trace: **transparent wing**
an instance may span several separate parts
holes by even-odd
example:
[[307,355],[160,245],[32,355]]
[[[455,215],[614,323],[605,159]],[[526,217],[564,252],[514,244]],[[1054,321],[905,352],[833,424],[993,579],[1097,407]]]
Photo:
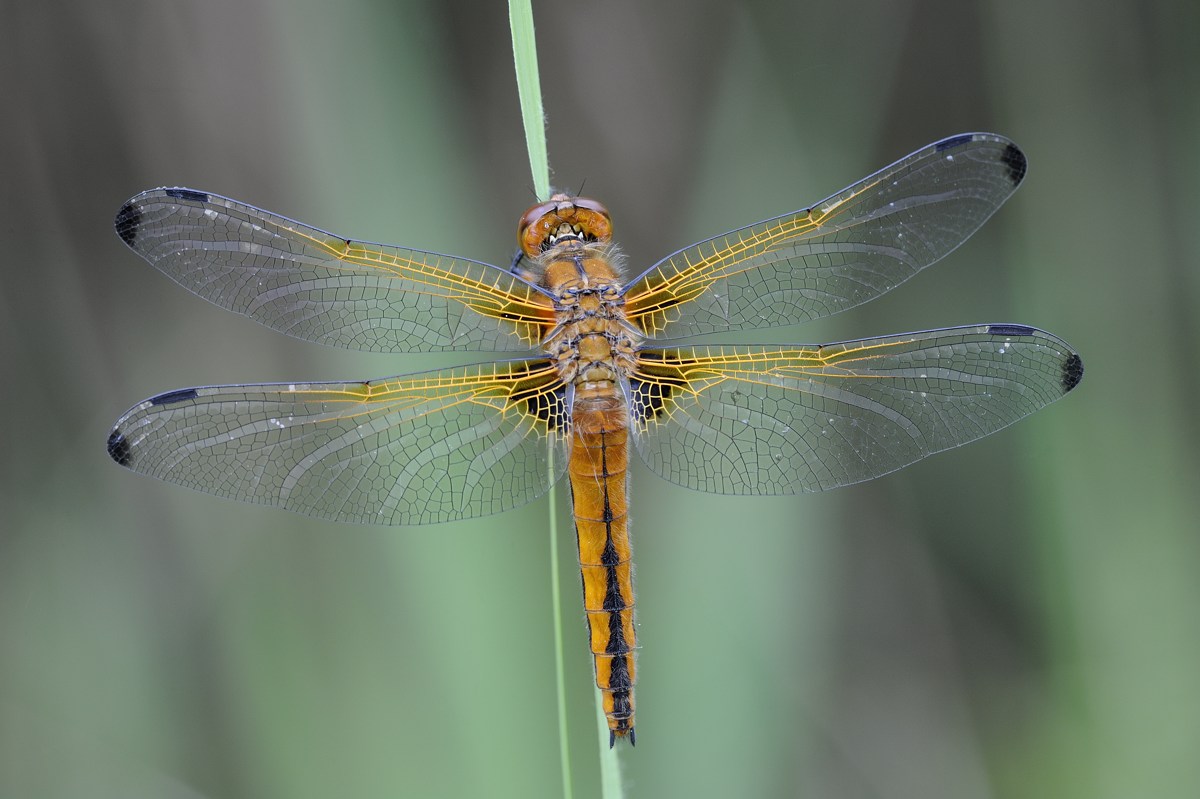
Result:
[[792,213],[704,241],[675,253],[630,282],[625,290],[627,315],[645,334],[673,338],[727,331],[794,324],[834,314],[885,293],[952,251],[977,230],[1016,189],[1026,172],[1025,156],[1011,141],[993,134],[977,133],[956,136],[931,144],[809,209]]
[[851,484],[891,472],[926,456],[988,435],[1056,400],[1079,384],[1084,369],[1079,355],[1054,335],[1020,325],[986,325],[922,332],[813,347],[705,347],[641,351],[629,387],[637,449],[651,469],[671,481],[690,488],[717,493],[766,495],[818,491]]
[[135,196],[119,210],[115,224],[117,233],[128,246],[182,286],[225,308],[250,317],[280,332],[319,343],[368,351],[399,352],[451,350],[522,351],[536,347],[554,319],[551,299],[540,289],[493,265],[421,251],[349,240],[224,197],[188,189],[155,189]]
[[568,424],[563,385],[547,360],[521,360],[455,368],[369,382],[221,386],[171,391],[138,404],[118,420],[108,439],[108,453],[119,463],[138,472],[220,496],[284,508],[318,518],[376,524],[422,524],[489,515],[521,505],[545,493],[565,470]]

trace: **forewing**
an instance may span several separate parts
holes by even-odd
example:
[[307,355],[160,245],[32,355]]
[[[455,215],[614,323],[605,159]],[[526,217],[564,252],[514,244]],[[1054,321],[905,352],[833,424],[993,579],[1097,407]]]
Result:
[[349,240],[224,197],[188,189],[156,189],[139,194],[123,206],[116,217],[116,231],[129,247],[182,286],[225,308],[250,317],[280,332],[319,343],[367,351],[400,352],[455,350],[522,351],[536,347],[554,318],[551,299],[544,292],[503,269],[479,262],[416,250]]
[[276,506],[318,518],[376,524],[420,524],[483,516],[519,506],[545,493],[565,470],[568,424],[563,385],[548,360],[523,360],[462,367],[369,382],[221,386],[172,391],[139,403],[118,420],[108,439],[108,453],[119,463],[141,473],[225,497]]
[[629,387],[637,449],[653,471],[682,486],[716,493],[765,495],[818,491],[855,483],[891,472],[924,457],[986,436],[1051,403],[1075,387],[1082,377],[1082,360],[1066,343],[1046,332],[1019,325],[987,325],[922,332],[813,347],[704,347],[641,351]]
[[993,134],[977,133],[956,136],[931,144],[809,209],[778,217],[704,241],[675,253],[630,282],[625,291],[627,317],[647,335],[673,338],[727,331],[789,325],[834,314],[885,293],[952,251],[977,230],[1016,189],[1026,172],[1025,156],[1011,141]]

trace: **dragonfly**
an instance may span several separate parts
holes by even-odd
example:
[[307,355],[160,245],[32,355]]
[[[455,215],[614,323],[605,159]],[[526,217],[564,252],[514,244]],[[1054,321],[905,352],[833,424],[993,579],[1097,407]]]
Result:
[[827,490],[878,477],[932,454],[987,436],[1074,390],[1084,374],[1080,354],[1053,334],[1022,324],[979,324],[820,345],[678,344],[674,340],[799,323],[835,314],[884,294],[956,249],[1010,197],[1026,176],[1026,157],[1012,141],[992,133],[966,133],[937,141],[810,207],[694,243],[634,275],[613,246],[611,214],[596,200],[559,193],[527,210],[518,223],[519,256],[507,267],[425,251],[347,239],[215,194],[184,188],[156,188],[131,198],[116,215],[116,233],[134,252],[193,293],[283,333],[321,344],[378,352],[509,352],[496,361],[368,381],[227,385],[169,390],[138,403],[118,419],[106,442],[110,458],[131,470],[206,492],[335,521],[395,525],[440,523],[504,512],[546,494],[566,473],[572,504],[591,653],[611,737],[635,743],[636,643],[629,509],[631,449],[659,476],[689,489],[733,495],[778,495]]

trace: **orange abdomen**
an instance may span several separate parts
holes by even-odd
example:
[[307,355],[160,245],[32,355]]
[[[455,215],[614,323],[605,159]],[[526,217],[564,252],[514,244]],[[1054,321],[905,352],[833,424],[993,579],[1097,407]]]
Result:
[[596,681],[603,694],[603,704],[610,731],[610,745],[615,738],[628,735],[633,742],[635,663],[634,596],[627,506],[629,435],[627,416],[623,407],[619,411],[575,408],[571,452],[568,467],[591,649],[595,662]]

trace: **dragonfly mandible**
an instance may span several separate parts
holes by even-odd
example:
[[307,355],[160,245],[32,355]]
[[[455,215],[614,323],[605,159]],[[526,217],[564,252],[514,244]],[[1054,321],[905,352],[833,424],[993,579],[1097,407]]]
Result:
[[969,133],[935,142],[813,206],[697,243],[626,279],[607,210],[593,199],[558,195],[527,210],[518,226],[522,258],[508,268],[456,257],[347,239],[208,192],[168,187],[140,193],[119,209],[115,231],[129,247],[186,289],[284,333],[321,344],[383,352],[476,351],[521,353],[510,359],[370,381],[232,385],[178,389],[149,398],[120,416],[107,440],[108,454],[123,467],[203,491],[337,521],[411,526],[501,513],[543,495],[568,473],[594,669],[613,741],[634,736],[635,628],[628,511],[630,447],[656,473],[682,487],[725,494],[766,495],[819,491],[867,480],[999,430],[1070,392],[1083,377],[1081,356],[1057,336],[1021,324],[982,324],[814,346],[662,345],[663,340],[798,323],[840,312],[885,293],[951,252],[983,224],[1023,181],[1027,159],[1011,140],[990,133]]

